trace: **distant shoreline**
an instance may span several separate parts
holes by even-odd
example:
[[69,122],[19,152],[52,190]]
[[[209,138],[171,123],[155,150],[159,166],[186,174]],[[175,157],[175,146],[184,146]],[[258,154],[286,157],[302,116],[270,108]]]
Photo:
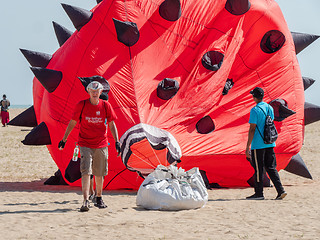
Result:
[[15,109],[25,109],[30,107],[33,105],[11,105],[10,108]]

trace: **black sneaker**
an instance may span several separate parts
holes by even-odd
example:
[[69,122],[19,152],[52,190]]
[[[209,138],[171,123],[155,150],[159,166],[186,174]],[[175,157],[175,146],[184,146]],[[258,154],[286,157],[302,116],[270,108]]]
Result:
[[84,200],[83,204],[80,209],[80,212],[85,212],[89,211],[90,205],[88,200]]
[[281,200],[287,196],[287,194],[285,191],[280,194],[279,193],[275,199],[276,200]]
[[93,194],[89,195],[89,200],[92,200],[90,201],[95,202],[95,199],[96,197],[94,192]]
[[264,200],[264,196],[262,195],[258,195],[254,194],[248,197],[245,198],[248,200]]
[[100,198],[96,197],[95,200],[96,198],[96,203],[93,205],[99,208],[105,208],[108,206],[106,205],[105,204],[102,199],[100,196]]

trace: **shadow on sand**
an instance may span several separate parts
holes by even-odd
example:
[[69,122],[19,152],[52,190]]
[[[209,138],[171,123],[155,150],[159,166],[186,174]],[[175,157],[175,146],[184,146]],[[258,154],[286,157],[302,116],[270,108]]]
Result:
[[[9,209],[4,211],[0,211],[0,215],[18,214],[33,213],[45,214],[56,213],[63,213],[75,211],[79,211],[79,207],[81,203],[81,198],[73,200],[57,201],[47,201],[43,200],[30,202],[24,201],[20,202],[8,203],[3,203],[2,206],[5,209]],[[38,180],[29,182],[0,182],[0,193],[11,192],[36,192],[59,193],[74,193],[81,196],[82,194],[81,187],[77,187],[66,185],[44,185],[45,179]],[[104,190],[103,193],[104,196],[111,195],[136,195],[138,191],[129,190],[126,189],[122,190]],[[49,206],[54,206],[55,209],[36,209],[38,208],[45,208],[47,204]],[[78,206],[75,208],[70,208],[70,206]],[[27,209],[31,207],[35,209]],[[12,208],[15,210],[8,210]]]
[[47,179],[40,179],[42,180],[38,180],[29,182],[0,182],[0,192],[17,192],[15,191],[24,192],[76,192],[81,194],[81,188],[79,187],[74,187],[66,185],[44,185],[45,180]]
[[[68,193],[73,192],[77,194],[82,195],[81,187],[78,187],[66,185],[44,185],[45,180],[47,179],[40,179],[42,180],[38,180],[29,182],[0,182],[0,192],[41,192]],[[120,190],[103,190],[103,195],[136,195],[137,191],[136,190],[126,189],[122,189]]]

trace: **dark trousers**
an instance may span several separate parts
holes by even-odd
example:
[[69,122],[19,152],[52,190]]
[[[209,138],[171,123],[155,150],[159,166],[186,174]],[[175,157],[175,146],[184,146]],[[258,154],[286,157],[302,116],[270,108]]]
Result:
[[252,167],[253,166],[255,170],[255,193],[258,195],[263,195],[263,179],[264,167],[276,189],[279,195],[280,194],[285,191],[281,183],[279,175],[276,169],[276,158],[273,147],[270,148],[261,149],[257,149],[251,150]]

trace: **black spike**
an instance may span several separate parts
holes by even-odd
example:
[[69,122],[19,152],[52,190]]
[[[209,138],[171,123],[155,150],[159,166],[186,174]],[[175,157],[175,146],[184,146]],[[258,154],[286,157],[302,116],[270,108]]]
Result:
[[305,103],[304,107],[305,125],[307,125],[320,120],[320,107],[316,105],[306,102]]
[[132,46],[137,43],[138,39],[139,41],[140,34],[138,29],[136,23],[130,22],[124,22],[117,20],[113,18],[113,21],[116,29],[117,37],[118,41],[119,41],[127,46],[131,47]]
[[54,175],[47,179],[44,183],[44,185],[67,185],[67,184],[63,178],[62,174],[59,168],[54,174]]
[[224,95],[228,94],[229,90],[233,87],[234,84],[233,79],[230,79],[228,78],[225,84],[224,88],[222,92],[222,95]]
[[312,177],[303,160],[299,154],[294,155],[292,158],[285,169],[284,170],[297,175],[303,177],[307,178],[312,179]]
[[210,183],[208,178],[207,177],[206,171],[202,170],[199,170],[200,173],[207,189],[211,189],[210,190],[215,188],[216,189],[220,189],[224,187],[221,186],[217,183]]
[[72,32],[66,28],[53,21],[53,25],[57,39],[59,43],[60,47],[70,38],[73,33],[74,32]]
[[272,100],[269,104],[271,105],[274,110],[274,120],[277,121],[282,121],[288,117],[296,113],[292,110],[288,108],[287,103],[285,100],[281,99],[274,99],[276,100]]
[[98,4],[104,0],[96,0],[97,4]]
[[37,122],[35,113],[34,106],[32,106],[28,108],[28,109],[21,113],[9,122],[8,125],[18,126],[27,127],[33,127],[37,126]]
[[203,67],[204,67],[209,70],[213,71],[217,71],[221,66],[223,62],[224,56],[223,54],[217,51],[209,51],[205,53],[202,58],[202,63]]
[[93,13],[92,12],[85,9],[80,8],[65,4],[61,4],[64,9],[72,22],[75,28],[79,31],[80,31],[80,29],[90,21],[93,15]]
[[62,79],[62,72],[54,70],[36,67],[31,67],[32,72],[33,72],[36,77],[49,93],[52,93],[59,85]]
[[93,81],[97,81],[101,83],[103,86],[103,91],[100,96],[100,99],[106,100],[107,102],[108,98],[108,94],[110,90],[110,86],[107,80],[101,76],[97,75],[90,77],[78,77],[78,78],[81,82],[87,92],[87,90],[86,89],[89,83]]
[[268,54],[273,54],[281,49],[286,41],[285,35],[280,31],[278,30],[271,30],[267,32],[266,32],[263,37],[260,43],[260,47],[262,51]]
[[171,21],[177,21],[181,16],[181,5],[180,0],[166,0],[160,5],[159,10],[159,12],[160,16],[166,20]]
[[198,132],[199,133],[204,134],[208,134],[215,130],[215,125],[211,117],[207,115],[201,119],[196,123],[196,128]]
[[175,96],[179,89],[179,85],[178,81],[169,78],[165,78],[158,84],[157,89],[157,96],[162,99],[164,100],[168,100]]
[[303,80],[304,90],[308,89],[315,81],[314,79],[306,77],[303,77]]
[[66,180],[72,183],[81,178],[80,166],[80,159],[78,159],[79,161],[73,161],[71,160],[68,165],[66,169],[65,170],[65,176]]
[[[271,187],[270,180],[267,175],[264,169],[263,182],[263,186],[266,187]],[[254,174],[247,182],[251,187],[255,187],[255,181],[256,175]]]
[[33,51],[28,50],[24,49],[20,49],[20,50],[32,67],[41,67],[46,68],[50,61],[52,57],[52,55],[44,53]]
[[49,132],[47,127],[45,123],[43,122],[41,122],[38,126],[32,129],[32,130],[25,138],[22,142],[25,145],[49,145],[51,144],[51,140]]
[[225,5],[225,9],[229,12],[234,15],[241,15],[245,13],[250,10],[251,4],[249,0],[227,0],[226,4]]
[[298,54],[307,47],[311,44],[320,37],[316,35],[314,35],[308,34],[295,32],[291,32],[293,39],[295,47],[296,54]]
[[284,105],[280,105],[279,107],[279,111],[280,117],[284,119],[296,113],[296,112],[290,109],[286,106]]

